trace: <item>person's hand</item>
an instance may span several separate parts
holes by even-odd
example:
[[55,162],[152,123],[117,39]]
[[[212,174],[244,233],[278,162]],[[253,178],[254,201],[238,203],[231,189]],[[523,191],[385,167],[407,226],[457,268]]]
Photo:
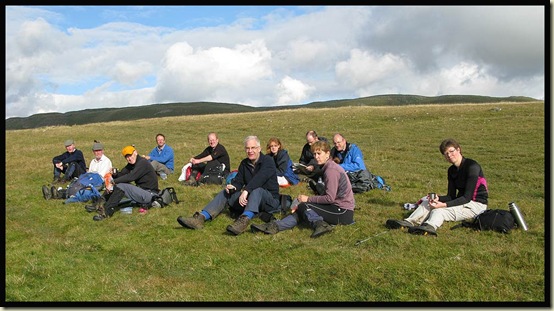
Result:
[[311,172],[312,171],[314,170],[314,166],[312,165],[310,165],[306,167],[306,170]]
[[147,159],[145,160],[150,160],[150,156],[146,155],[143,155],[143,158]]
[[446,203],[438,201],[438,195],[437,198],[433,200],[429,200],[429,203],[428,203],[431,208],[436,209],[434,208],[439,208],[446,207]]
[[244,207],[245,206],[247,205],[248,201],[247,196],[248,198],[248,193],[245,189],[241,194],[239,198],[239,204]]
[[298,197],[297,198],[300,203],[307,202],[309,197],[310,196],[304,195],[298,195]]
[[56,163],[55,165],[58,169],[62,169],[63,167],[63,163],[61,162]]
[[236,187],[231,184],[227,184],[225,189],[227,193],[231,194],[232,193],[235,191],[236,191]]

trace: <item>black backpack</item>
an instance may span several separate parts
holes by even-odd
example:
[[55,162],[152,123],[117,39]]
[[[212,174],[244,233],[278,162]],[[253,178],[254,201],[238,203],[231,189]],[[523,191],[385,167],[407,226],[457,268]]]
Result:
[[378,175],[374,175],[368,169],[353,172],[351,171],[347,172],[347,175],[351,183],[352,189],[354,193],[360,193],[368,191],[374,189],[381,189],[387,191],[391,191],[391,187],[385,183],[384,178]]
[[204,184],[216,184],[221,185],[225,183],[226,181],[226,175],[224,172],[224,165],[220,164],[212,167],[207,167],[204,172],[200,177],[197,182],[199,185]]
[[510,211],[501,209],[487,209],[478,215],[471,221],[462,223],[463,226],[473,228],[473,229],[482,231],[487,230],[491,230],[496,231],[502,233],[508,233],[516,226],[514,218]]

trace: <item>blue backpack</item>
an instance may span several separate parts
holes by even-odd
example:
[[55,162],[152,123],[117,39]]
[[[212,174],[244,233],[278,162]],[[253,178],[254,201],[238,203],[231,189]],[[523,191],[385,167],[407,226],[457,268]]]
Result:
[[101,197],[100,191],[104,186],[104,181],[102,177],[97,173],[92,172],[88,172],[81,175],[77,178],[72,181],[68,186],[67,195],[68,197],[64,203],[83,202],[87,202],[93,199]]

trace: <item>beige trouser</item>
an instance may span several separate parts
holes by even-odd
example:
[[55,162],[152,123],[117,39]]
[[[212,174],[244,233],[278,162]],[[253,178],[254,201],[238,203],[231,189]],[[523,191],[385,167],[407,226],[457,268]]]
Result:
[[157,161],[153,160],[152,162],[151,160],[151,165],[152,165],[158,175],[162,172],[168,175],[172,173],[173,172],[169,169],[163,164]]
[[431,225],[436,229],[442,225],[444,221],[461,221],[474,218],[477,215],[487,209],[487,205],[475,201],[471,201],[463,205],[440,208],[430,208],[427,200],[424,200],[406,220],[417,226],[425,222],[426,223]]

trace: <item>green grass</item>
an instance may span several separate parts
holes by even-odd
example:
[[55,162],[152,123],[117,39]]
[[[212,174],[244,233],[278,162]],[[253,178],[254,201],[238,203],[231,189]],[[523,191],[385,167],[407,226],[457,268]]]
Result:
[[[347,302],[376,303],[409,302],[522,302],[542,305],[550,300],[547,285],[545,228],[550,225],[545,198],[545,102],[513,103],[331,108],[178,117],[6,131],[6,301],[8,305],[29,302],[89,302],[112,301],[135,302],[299,302]],[[383,177],[392,188],[391,193],[375,190],[355,196],[357,207],[354,225],[335,227],[333,233],[310,240],[311,229],[296,228],[272,236],[247,232],[238,236],[227,235],[224,228],[233,221],[224,213],[198,231],[183,229],[176,221],[177,215],[189,216],[209,202],[219,190],[219,186],[183,187],[177,181],[182,165],[205,147],[207,132],[216,131],[230,154],[232,170],[244,159],[243,138],[250,134],[259,135],[264,145],[271,136],[279,136],[295,162],[299,158],[305,133],[309,128],[330,139],[335,132],[342,132],[347,140],[360,146],[369,170]],[[80,203],[64,205],[61,200],[44,201],[40,188],[52,179],[51,157],[62,152],[64,139],[73,137],[89,163],[92,156],[90,148],[94,139],[102,141],[114,165],[121,169],[125,162],[119,151],[127,144],[135,144],[140,154],[148,153],[155,145],[155,134],[162,132],[175,151],[177,172],[159,186],[174,186],[182,203],[140,215],[135,209],[132,215],[116,214],[108,220],[95,223]],[[449,230],[457,223],[445,223],[438,231],[438,237],[415,236],[399,230],[389,231],[383,226],[387,218],[402,218],[407,212],[400,207],[406,202],[414,202],[429,191],[445,193],[447,163],[438,151],[439,142],[446,137],[456,138],[462,145],[462,154],[478,161],[482,166],[490,188],[489,208],[507,208],[508,202],[515,201],[525,216],[530,231],[514,230],[508,235],[492,232],[477,232],[464,228]],[[281,190],[294,196],[308,192],[304,183]]]

